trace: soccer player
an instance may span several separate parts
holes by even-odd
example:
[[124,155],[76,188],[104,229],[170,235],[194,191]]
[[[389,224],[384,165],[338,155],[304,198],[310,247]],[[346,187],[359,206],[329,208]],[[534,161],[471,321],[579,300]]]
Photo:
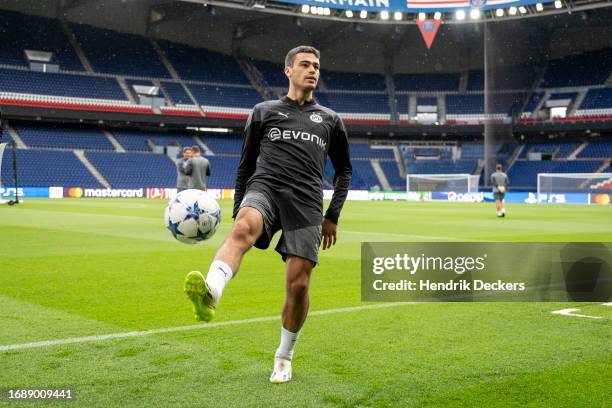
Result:
[[206,190],[207,187],[206,178],[211,175],[211,169],[210,162],[205,158],[201,156],[200,149],[198,146],[192,146],[191,149],[193,153],[192,157],[186,162],[185,169],[186,174],[190,175],[189,184],[190,189]]
[[[253,246],[260,249],[267,249],[276,231],[283,230],[276,248],[285,263],[285,299],[283,308],[280,344],[275,354],[274,368],[269,381],[276,383],[291,381],[293,350],[309,310],[309,287],[311,272],[318,261],[318,251],[322,241],[324,251],[336,243],[338,218],[347,195],[352,171],[346,130],[340,118],[334,111],[318,104],[313,96],[320,74],[319,50],[309,46],[298,46],[286,54],[284,72],[289,80],[288,94],[279,100],[262,102],[255,106],[247,121],[236,183],[233,216],[235,220],[230,233],[216,254],[205,279],[199,271],[190,272],[185,279],[185,292],[193,303],[195,315],[198,320],[208,321],[212,319],[225,286],[238,271],[243,255]],[[324,216],[322,185],[327,155],[335,169],[333,197]]]
[[508,189],[509,180],[507,174],[502,171],[502,165],[497,163],[495,172],[491,174],[491,183],[493,187],[493,191],[496,202],[497,217],[505,217],[506,212],[505,205],[503,201],[504,199],[505,193]]
[[192,151],[190,147],[183,147],[183,154],[182,158],[177,159],[175,163],[177,168],[177,191],[180,192],[189,188],[190,176],[186,172],[186,165],[188,161],[192,156]]

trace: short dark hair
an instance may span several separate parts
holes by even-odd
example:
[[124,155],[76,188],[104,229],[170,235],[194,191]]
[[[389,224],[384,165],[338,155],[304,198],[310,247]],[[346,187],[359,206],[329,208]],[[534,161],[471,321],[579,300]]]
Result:
[[309,53],[315,55],[320,60],[320,51],[315,48],[311,46],[301,45],[290,50],[287,54],[285,58],[285,67],[292,67],[294,62],[295,56],[299,53]]
[[501,164],[497,164],[496,166],[496,170],[502,170],[502,166]]
[[197,146],[192,146],[191,149],[194,153],[198,153],[200,152],[200,148]]
[[193,149],[191,148],[193,147],[186,146],[184,147],[183,147],[182,151],[185,152]]

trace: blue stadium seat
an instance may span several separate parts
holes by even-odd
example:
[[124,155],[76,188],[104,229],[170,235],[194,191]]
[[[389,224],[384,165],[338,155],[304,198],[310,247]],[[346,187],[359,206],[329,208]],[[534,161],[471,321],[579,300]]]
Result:
[[472,174],[476,167],[477,163],[475,160],[469,159],[463,159],[454,161],[450,160],[422,160],[406,161],[406,170],[407,174]]
[[579,109],[612,109],[612,88],[604,88],[600,89],[590,89],[581,104]]
[[127,100],[126,96],[115,79],[82,75],[37,72],[6,69],[0,69],[0,91],[5,92],[33,94],[99,99]]
[[394,77],[395,86],[397,91],[457,91],[459,87],[460,75],[457,73],[441,73],[439,74],[396,74]]
[[90,62],[96,71],[105,73],[146,77],[169,78],[170,76],[147,38],[142,36],[103,29],[81,24],[71,24],[71,28]]
[[571,55],[561,59],[551,60],[548,65],[545,75],[542,81],[542,86],[552,88],[557,87],[584,86],[602,84],[605,82],[612,72],[612,48],[601,50],[575,55]]
[[612,159],[612,141],[593,141],[588,143],[586,147],[576,156],[579,158],[597,158]]
[[174,104],[179,104],[192,105],[193,103],[187,92],[184,88],[182,84],[178,83],[170,82],[162,82],[161,84],[162,86],[169,96]]
[[534,191],[537,187],[537,173],[591,173],[598,169],[603,163],[603,161],[595,160],[562,160],[536,161],[520,160],[515,162],[513,166],[509,169],[508,174],[510,181],[510,187],[515,190],[521,189]]
[[369,144],[365,143],[349,143],[350,155],[353,159],[357,158],[366,159],[391,159],[395,158],[393,149],[375,149],[371,148]]
[[400,176],[397,162],[393,161],[379,161],[380,165],[384,172],[387,179],[392,189],[397,190],[406,190],[406,180]]
[[[81,162],[73,152],[69,151],[52,151],[21,149],[17,149],[17,157],[19,184],[22,186],[53,186],[99,188],[103,187],[94,177]],[[12,155],[5,155],[2,165],[2,181],[8,184],[13,184],[13,176],[12,165],[13,167]]]
[[86,152],[86,156],[90,161],[110,183],[112,187],[117,188],[165,187],[176,187],[176,164],[167,156],[162,154],[140,153],[118,153]]
[[469,95],[446,95],[446,108],[447,114],[479,114],[484,113],[484,95],[475,95],[471,94]]
[[76,53],[65,36],[58,19],[40,17],[8,11],[0,11],[0,32],[2,36],[0,43],[0,64],[24,66],[28,66],[28,62],[24,54],[25,49],[40,51],[52,52],[54,56],[54,61],[60,64],[60,69],[67,70],[82,71],[83,67]]
[[321,70],[321,76],[328,89],[351,90],[362,90],[383,91],[386,89],[385,78],[382,74],[368,73],[334,72],[334,71]]
[[461,159],[471,159],[476,160],[484,158],[484,143],[466,143],[461,146]]
[[529,152],[537,152],[544,153],[553,154],[553,158],[566,158],[575,150],[580,146],[580,142],[559,142],[555,143],[545,142],[540,143],[536,142],[529,142],[531,143],[526,143],[520,156],[520,158],[527,158]]
[[[329,107],[337,112],[348,113],[373,113],[388,114],[390,113],[388,94],[362,94],[340,93],[334,93],[328,92],[326,93],[318,93],[317,96],[321,101],[322,104]],[[327,99],[328,103],[327,106],[321,99],[322,97]]]
[[119,143],[128,151],[150,151],[151,149],[149,142],[158,146],[179,146],[181,147],[197,145],[197,142],[191,134],[179,132],[160,132],[129,130],[114,130],[112,132]]
[[286,88],[288,85],[288,79],[284,73],[284,63],[275,63],[263,60],[251,59],[252,62],[255,66],[262,74],[264,79],[269,86],[274,87],[281,87]]
[[190,90],[200,105],[242,108],[250,109],[255,105],[263,101],[261,96],[255,89],[250,88],[219,86],[189,85]]
[[101,130],[93,128],[53,127],[49,126],[30,124],[17,124],[13,126],[25,144],[31,147],[54,148],[86,149],[105,150],[114,150],[114,147]]
[[239,84],[250,85],[250,83],[242,71],[238,63],[233,56],[224,54],[201,48],[196,48],[185,45],[178,44],[163,40],[158,41],[160,46],[165,52],[172,64],[183,79],[190,80],[214,82],[228,84]]
[[211,149],[214,154],[229,154],[238,155],[241,153],[243,138],[242,140],[242,136],[222,136],[211,134],[205,134],[202,138],[204,143]]

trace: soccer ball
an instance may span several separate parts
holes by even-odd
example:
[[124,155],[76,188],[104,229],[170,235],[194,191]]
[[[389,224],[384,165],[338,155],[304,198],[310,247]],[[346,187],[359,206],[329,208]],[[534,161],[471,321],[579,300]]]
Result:
[[193,189],[188,189],[177,194],[174,198],[169,201],[165,211],[165,225],[172,234],[174,238],[183,243],[190,244],[200,243],[212,237],[216,232],[221,221],[221,211],[217,202],[204,191]]

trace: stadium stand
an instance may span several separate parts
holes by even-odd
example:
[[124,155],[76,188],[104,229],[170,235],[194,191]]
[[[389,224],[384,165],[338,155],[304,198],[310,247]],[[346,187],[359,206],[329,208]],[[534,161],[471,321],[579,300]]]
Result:
[[96,99],[127,101],[127,98],[117,82],[114,78],[59,73],[51,73],[35,72],[26,70],[6,69],[0,69],[0,92],[70,97]]
[[518,190],[535,191],[537,184],[537,173],[591,173],[595,171],[605,163],[600,160],[561,160],[539,161],[523,161],[516,161],[512,167],[508,170],[508,174],[513,190]]
[[234,57],[201,48],[196,48],[163,40],[157,42],[164,51],[172,64],[181,77],[186,80],[203,81],[227,84],[239,84],[248,85],[250,84]]
[[604,83],[612,72],[612,48],[593,52],[588,52],[581,54],[568,56],[564,58],[552,60],[549,63],[544,77],[541,86],[547,88],[596,85]]
[[366,158],[370,159],[374,158],[383,159],[394,159],[394,152],[392,149],[382,148],[371,148],[369,144],[365,143],[350,143],[349,146],[351,158]]
[[260,94],[252,88],[232,87],[227,86],[195,85],[191,84],[189,87],[192,93],[200,105],[223,107],[228,107],[250,109],[255,105],[263,100]]
[[529,152],[535,152],[552,154],[554,158],[565,158],[578,148],[581,144],[578,142],[556,142],[558,143],[550,142],[539,143],[535,142],[526,143],[521,153],[520,158],[527,158]]
[[362,73],[338,72],[322,70],[321,72],[321,76],[329,89],[354,90],[359,90],[364,91],[368,90],[375,91],[384,91],[386,88],[385,80],[384,76],[380,74]]
[[323,105],[326,105],[321,98],[325,98],[328,102],[328,106],[337,112],[342,113],[379,113],[388,114],[390,110],[388,96],[385,94],[364,94],[336,93],[329,92],[325,93],[319,93],[318,97]]
[[259,70],[267,84],[272,87],[281,87],[285,88],[288,84],[288,80],[283,71],[283,63],[275,63],[267,61],[255,59],[250,59],[250,60],[258,70]]
[[394,75],[394,82],[397,91],[458,91],[460,78],[460,74],[456,73],[442,73],[440,74],[398,74]]
[[174,104],[179,104],[192,105],[193,102],[185,89],[182,84],[173,82],[161,82],[161,85],[167,93],[171,99]]
[[10,11],[1,11],[0,16],[0,31],[2,38],[0,42],[0,64],[28,67],[28,62],[24,54],[24,50],[44,51],[53,53],[53,61],[57,62],[62,70],[82,71],[83,67],[77,55],[65,36],[59,20],[22,14]]
[[151,147],[154,145],[161,146],[177,146],[181,147],[189,146],[193,146],[198,144],[197,140],[192,136],[181,132],[159,132],[143,131],[121,130],[113,130],[113,134],[119,143],[123,146],[125,150],[132,151],[151,151]]
[[612,141],[592,141],[576,156],[579,158],[597,158],[612,159]]
[[242,137],[220,136],[212,134],[205,134],[202,138],[204,142],[214,154],[223,154],[238,155],[241,153],[242,145]]
[[401,177],[399,172],[398,165],[397,161],[388,161],[387,160],[378,162],[383,170],[388,182],[393,190],[406,190],[406,183],[405,178]]
[[475,160],[423,160],[407,161],[405,162],[406,168],[406,173],[411,174],[451,174],[455,173],[464,174],[473,174],[477,164]]
[[71,24],[71,28],[91,64],[97,72],[121,75],[164,78],[169,78],[169,75],[149,41],[145,37],[98,28],[82,24]]
[[76,149],[103,150],[114,150],[114,146],[100,130],[92,128],[54,127],[32,124],[25,125],[20,124],[13,127],[25,143],[30,147],[49,148]]
[[86,152],[86,157],[100,172],[114,188],[139,188],[147,186],[154,187],[176,187],[176,168],[174,162],[167,156],[162,154]]
[[[73,152],[67,151],[51,151],[24,149],[17,149],[18,176],[20,185],[25,186],[62,186],[69,187],[74,186],[90,188],[101,188],[103,187],[93,176],[81,162]],[[5,155],[2,164],[2,177],[4,182],[12,183],[12,155]]]

